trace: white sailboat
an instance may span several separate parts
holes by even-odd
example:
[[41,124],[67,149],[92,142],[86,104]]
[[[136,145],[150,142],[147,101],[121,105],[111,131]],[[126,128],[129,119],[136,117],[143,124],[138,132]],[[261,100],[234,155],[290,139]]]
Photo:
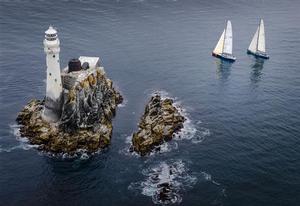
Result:
[[220,58],[223,59],[231,61],[235,61],[236,59],[232,54],[232,28],[231,21],[228,20],[226,26],[215,48],[212,53],[212,55]]
[[251,54],[255,56],[263,58],[268,59],[269,57],[266,52],[265,39],[265,32],[263,18],[262,20],[261,18],[260,23],[255,33],[247,51],[248,54]]

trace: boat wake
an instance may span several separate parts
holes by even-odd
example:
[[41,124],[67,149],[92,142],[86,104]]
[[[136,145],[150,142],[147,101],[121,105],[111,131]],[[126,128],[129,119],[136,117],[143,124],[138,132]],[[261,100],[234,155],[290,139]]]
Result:
[[131,183],[128,187],[129,190],[138,191],[142,193],[143,195],[151,197],[154,204],[166,205],[178,203],[182,202],[182,194],[186,189],[191,188],[196,184],[197,180],[195,176],[189,174],[189,171],[186,167],[182,160],[172,161],[170,163],[162,162],[158,165],[149,168],[142,171],[142,173],[146,178],[145,180],[133,183]]

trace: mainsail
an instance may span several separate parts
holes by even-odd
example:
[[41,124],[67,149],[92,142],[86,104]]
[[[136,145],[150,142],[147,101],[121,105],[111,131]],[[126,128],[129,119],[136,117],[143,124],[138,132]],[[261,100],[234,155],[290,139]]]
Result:
[[227,25],[225,30],[224,45],[223,49],[223,53],[232,54],[232,28],[231,21],[228,20],[227,23]]
[[224,44],[224,40],[225,28],[215,48],[213,51],[214,54],[221,54],[223,51]]
[[264,52],[266,51],[265,48],[265,36],[264,23],[262,19],[261,19],[259,27],[258,41],[257,48],[258,51]]

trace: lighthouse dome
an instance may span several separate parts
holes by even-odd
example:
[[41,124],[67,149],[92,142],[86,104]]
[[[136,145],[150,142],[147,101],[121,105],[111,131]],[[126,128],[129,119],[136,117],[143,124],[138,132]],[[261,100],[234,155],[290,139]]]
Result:
[[45,38],[49,41],[53,41],[57,39],[57,30],[55,29],[51,26],[49,26],[48,30],[45,31]]
[[57,34],[56,28],[55,30],[52,26],[49,26],[48,30],[45,31],[45,34]]

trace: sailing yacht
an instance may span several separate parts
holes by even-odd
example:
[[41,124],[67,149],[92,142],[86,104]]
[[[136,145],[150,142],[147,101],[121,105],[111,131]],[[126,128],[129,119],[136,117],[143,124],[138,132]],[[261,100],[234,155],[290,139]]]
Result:
[[226,26],[215,48],[212,53],[213,56],[230,61],[235,61],[236,59],[232,54],[232,28],[231,21],[228,20]]
[[265,37],[264,22],[262,18],[260,21],[260,23],[254,35],[247,51],[248,54],[251,54],[257,57],[261,57],[262,58],[268,59],[269,57],[266,52],[265,41]]

